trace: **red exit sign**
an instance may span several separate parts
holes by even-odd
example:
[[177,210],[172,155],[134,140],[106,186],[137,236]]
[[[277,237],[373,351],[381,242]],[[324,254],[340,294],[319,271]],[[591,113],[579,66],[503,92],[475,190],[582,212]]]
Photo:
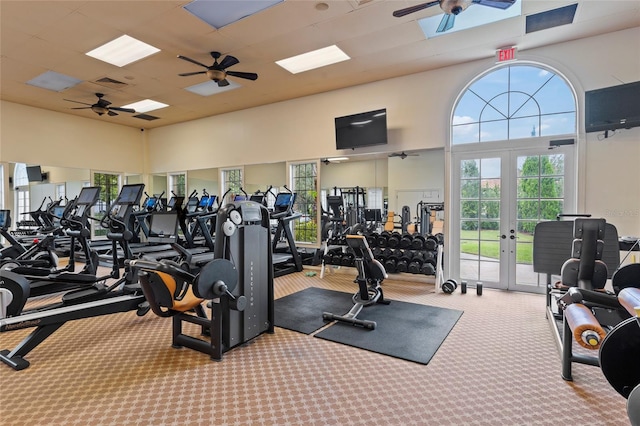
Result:
[[503,48],[496,51],[496,62],[501,62],[512,61],[516,59],[516,47],[511,47],[507,48]]

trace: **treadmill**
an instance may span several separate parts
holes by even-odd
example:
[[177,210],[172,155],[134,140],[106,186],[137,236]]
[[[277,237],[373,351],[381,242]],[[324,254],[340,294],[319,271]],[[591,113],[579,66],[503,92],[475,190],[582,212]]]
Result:
[[[295,244],[291,223],[302,216],[301,213],[293,211],[293,205],[297,194],[290,192],[281,192],[277,194],[273,211],[270,218],[277,221],[277,226],[273,236],[272,245],[274,276],[278,277],[284,275],[294,272],[299,272],[303,270],[302,260]],[[280,244],[281,240],[285,241],[284,245]]]

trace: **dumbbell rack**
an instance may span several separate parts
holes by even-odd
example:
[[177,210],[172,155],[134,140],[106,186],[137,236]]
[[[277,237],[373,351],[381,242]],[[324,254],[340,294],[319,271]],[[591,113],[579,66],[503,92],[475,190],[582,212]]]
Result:
[[[394,273],[399,272],[439,277],[437,265],[442,262],[442,237],[432,235],[425,237],[421,235],[401,234],[394,232],[384,232],[380,234],[374,232],[366,237],[375,259],[382,263],[388,273]],[[346,237],[338,237],[327,240],[322,260],[321,279],[324,275],[325,268],[330,265],[336,267],[346,266],[351,267],[355,265],[353,255],[346,250]]]

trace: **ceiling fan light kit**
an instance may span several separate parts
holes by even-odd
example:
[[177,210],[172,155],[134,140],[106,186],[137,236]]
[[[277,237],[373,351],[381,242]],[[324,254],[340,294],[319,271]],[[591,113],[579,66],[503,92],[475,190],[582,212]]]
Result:
[[131,113],[137,112],[131,108],[118,107],[110,106],[111,102],[103,98],[105,94],[99,93],[94,94],[98,97],[98,102],[91,104],[84,102],[67,99],[63,99],[66,101],[82,104],[88,106],[82,107],[76,107],[71,109],[90,109],[94,112],[100,116],[106,114],[110,116],[116,116],[119,114],[114,111],[117,111]]
[[231,76],[255,81],[258,77],[257,73],[252,73],[236,71],[227,71],[228,68],[239,63],[238,59],[230,55],[225,56],[219,63],[218,60],[221,56],[221,53],[214,51],[209,53],[215,61],[210,67],[200,62],[182,55],[177,55],[178,58],[202,67],[207,70],[202,71],[190,72],[177,74],[183,77],[202,74],[206,74],[209,79],[217,83],[219,87],[224,87],[230,85],[226,77]]
[[517,0],[437,0],[420,4],[397,10],[393,12],[393,17],[402,17],[438,5],[444,13],[442,20],[437,30],[437,33],[443,33],[453,28],[455,21],[455,17],[467,9],[470,5],[475,4],[505,10],[514,4]]

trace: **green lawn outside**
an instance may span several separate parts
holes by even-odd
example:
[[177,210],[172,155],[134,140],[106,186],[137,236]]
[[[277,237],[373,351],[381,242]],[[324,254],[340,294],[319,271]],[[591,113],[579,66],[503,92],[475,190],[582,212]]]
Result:
[[[461,252],[469,254],[479,254],[484,257],[498,259],[500,250],[499,243],[499,232],[495,230],[486,230],[480,231],[480,251],[478,245],[478,231],[467,231],[461,230]],[[517,243],[516,261],[520,264],[532,264],[533,239],[533,235],[524,233],[517,233]]]

